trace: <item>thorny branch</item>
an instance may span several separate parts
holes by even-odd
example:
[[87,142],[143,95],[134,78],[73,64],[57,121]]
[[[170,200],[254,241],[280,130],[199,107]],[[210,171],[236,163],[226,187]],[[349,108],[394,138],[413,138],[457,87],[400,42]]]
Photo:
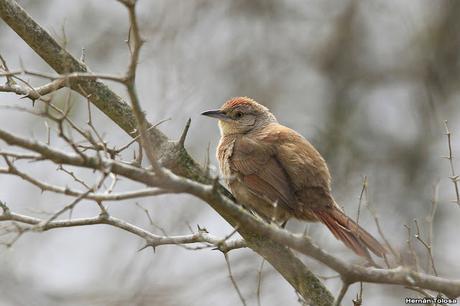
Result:
[[459,178],[458,174],[457,176],[456,174],[453,161],[454,157],[453,156],[452,145],[451,141],[452,135],[448,127],[448,123],[446,119],[445,123],[445,127],[447,140],[448,144],[448,154],[445,158],[449,160],[451,174],[450,178],[454,186],[456,197],[457,198],[453,201],[460,207],[460,193],[458,184]]
[[42,219],[15,213],[8,211],[8,207],[5,203],[1,202],[0,206],[4,212],[0,216],[0,221],[11,221],[23,224],[31,225],[31,227],[22,228],[22,231],[46,231],[54,229],[62,228],[83,226],[103,224],[112,226],[129,232],[145,240],[146,244],[150,246],[172,245],[176,245],[200,243],[204,243],[217,246],[223,244],[227,251],[240,248],[246,247],[245,242],[240,239],[231,240],[222,242],[224,239],[212,235],[208,233],[200,232],[188,235],[172,236],[162,236],[154,234],[126,221],[109,215],[101,214],[99,216],[88,218],[79,218],[64,220],[50,220]]
[[226,263],[229,275],[229,277],[233,286],[235,289],[243,306],[246,306],[247,304],[243,295],[242,294],[232,273],[231,266],[227,253],[224,253],[224,256]]

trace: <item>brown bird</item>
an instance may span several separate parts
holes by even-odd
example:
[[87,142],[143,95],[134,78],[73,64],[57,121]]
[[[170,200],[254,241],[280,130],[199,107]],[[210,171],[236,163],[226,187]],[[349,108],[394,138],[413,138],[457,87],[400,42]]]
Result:
[[247,97],[238,97],[228,101],[218,110],[206,111],[201,114],[218,119],[221,136],[217,151],[217,156],[222,174],[228,186],[238,202],[247,207],[266,220],[282,224],[292,217],[303,220],[324,223],[336,238],[340,240],[357,254],[369,258],[368,249],[380,257],[387,251],[378,241],[343,212],[337,204],[331,194],[331,177],[325,161],[318,151],[303,137],[293,130],[278,123],[276,118],[266,107]]

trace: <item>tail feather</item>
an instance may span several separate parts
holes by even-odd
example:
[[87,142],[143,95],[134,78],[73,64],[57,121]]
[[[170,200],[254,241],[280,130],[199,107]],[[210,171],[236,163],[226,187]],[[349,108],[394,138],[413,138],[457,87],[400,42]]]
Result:
[[349,248],[354,251],[358,256],[369,257],[368,249],[378,256],[383,257],[387,250],[370,234],[340,210],[335,207],[331,210],[316,210],[314,213],[321,222],[325,224],[335,237],[340,240]]

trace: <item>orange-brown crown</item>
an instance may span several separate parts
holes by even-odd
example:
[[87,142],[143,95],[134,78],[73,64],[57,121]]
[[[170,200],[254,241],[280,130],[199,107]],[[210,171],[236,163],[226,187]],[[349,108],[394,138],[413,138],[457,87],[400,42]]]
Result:
[[235,108],[239,106],[248,106],[257,109],[261,111],[268,111],[268,109],[254,100],[248,97],[236,97],[227,101],[222,105],[221,110],[223,111],[227,111]]

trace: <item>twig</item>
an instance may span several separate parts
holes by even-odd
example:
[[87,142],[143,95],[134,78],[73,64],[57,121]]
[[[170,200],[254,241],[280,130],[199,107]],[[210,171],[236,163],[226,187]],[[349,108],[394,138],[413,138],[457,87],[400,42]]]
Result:
[[[145,188],[139,190],[117,193],[103,194],[90,192],[83,198],[98,201],[115,201],[138,198],[143,197],[154,196],[169,193],[169,191],[157,188]],[[6,169],[0,167],[0,174],[10,174],[15,175],[27,181],[38,188],[43,191],[47,191],[78,197],[84,194],[84,192],[64,187],[44,183],[19,170],[12,164]],[[21,157],[25,156],[12,153],[6,153],[0,152],[1,156]],[[26,157],[36,159],[42,159],[32,155]]]
[[[130,145],[134,143],[138,140],[140,136],[139,135],[135,137],[130,141],[129,142],[118,149],[114,151],[118,154],[119,153],[120,153],[130,146]],[[154,125],[153,125],[146,130],[146,132],[148,132],[153,129],[157,127],[163,123],[168,121],[172,119],[171,118],[167,118],[160,121]]]
[[31,87],[27,89],[17,84],[0,85],[0,92],[9,92],[24,96],[29,98],[34,101],[38,99],[45,95],[49,94],[63,87],[65,82],[61,79],[59,79],[46,84],[39,87]]
[[439,181],[440,183],[439,179],[433,186],[431,206],[430,216],[427,216],[428,232],[427,244],[432,245],[433,243],[433,236],[434,238],[433,231],[433,224],[439,201],[438,202],[439,194]]
[[[380,225],[380,222],[376,211],[374,207],[372,207],[368,204],[369,205],[365,205],[372,216],[376,225],[378,232],[380,236],[384,241],[386,246],[390,251],[394,257],[394,258],[398,259],[399,257],[397,253],[392,246],[389,241],[386,237]],[[386,254],[382,254],[384,255],[384,260],[388,268],[390,268],[390,265],[387,258]]]
[[228,254],[224,252],[224,256],[226,263],[229,275],[230,281],[231,279],[232,284],[238,295],[243,306],[245,306],[247,305],[245,300],[234,278],[232,274],[232,272],[230,262],[228,258]]
[[408,247],[408,249],[412,257],[413,263],[413,264],[415,271],[418,271],[419,264],[417,263],[419,262],[418,257],[414,248],[412,244],[412,242],[411,237],[412,239],[411,231],[411,227],[405,224],[404,225],[404,226],[407,230],[407,238],[406,242]]
[[[378,219],[375,214],[373,214],[369,205],[368,196],[368,181],[367,176],[364,176],[363,181],[362,187],[359,198],[356,222],[358,225],[359,223],[361,208],[364,198],[364,204],[368,209],[371,213],[377,226],[379,232],[381,236],[383,236],[383,232],[380,227],[379,224]],[[371,265],[376,266],[378,266],[367,251],[367,255],[366,258]],[[390,267],[386,254],[384,252],[383,257],[385,262],[388,268],[389,267]],[[388,241],[387,241],[384,236],[383,238],[387,245],[389,245]],[[358,232],[356,232],[358,239],[359,237]]]
[[153,219],[152,219],[150,214],[148,210],[149,209],[147,209],[143,206],[140,204],[136,202],[135,204],[141,209],[142,209],[145,214],[146,214],[147,218],[149,221],[150,225],[154,225]]
[[147,133],[148,125],[143,111],[140,104],[135,85],[135,81],[136,71],[139,59],[140,50],[144,42],[141,37],[136,15],[135,10],[136,1],[119,1],[127,7],[130,23],[130,29],[127,42],[130,47],[132,43],[131,55],[131,59],[124,79],[124,83],[127,89],[131,102],[132,110],[137,122],[137,126],[139,133],[141,144],[152,167],[154,172],[160,177],[164,175],[163,170],[158,161],[155,153],[152,148],[153,146]]
[[92,191],[90,190],[89,190],[83,194],[72,201],[72,202],[61,209],[54,214],[47,220],[37,225],[36,229],[40,231],[41,230],[46,227],[49,223],[56,219],[62,214],[67,211],[72,211],[78,203],[80,203],[84,198],[86,196]]
[[[222,238],[213,236],[212,234],[197,233],[189,235],[165,236],[156,235],[137,226],[115,217],[102,214],[96,217],[71,219],[67,220],[52,220],[48,222],[46,220],[12,212],[8,214],[0,214],[0,222],[5,221],[10,221],[15,223],[13,224],[21,223],[31,225],[33,226],[29,228],[21,228],[21,231],[27,231],[38,228],[42,231],[47,231],[52,229],[103,224],[109,225],[129,232],[139,237],[156,246],[165,245],[178,245],[200,243],[205,242],[213,244],[222,241]],[[246,247],[243,240],[237,240],[233,241],[228,241],[229,245],[234,249]]]
[[[9,73],[9,69],[6,62],[0,53],[0,68],[1,68],[7,73]],[[15,85],[15,83],[12,77],[7,75],[6,77],[7,81],[7,85],[11,86]]]
[[458,183],[459,177],[460,176],[456,175],[454,166],[453,161],[453,155],[451,139],[452,135],[449,129],[448,128],[448,123],[446,119],[444,122],[445,123],[445,127],[448,145],[448,156],[444,158],[449,160],[450,167],[451,171],[451,175],[450,178],[454,186],[456,196],[456,200],[453,201],[460,207],[460,195]]
[[357,293],[356,298],[352,300],[354,306],[361,306],[363,301],[363,282],[360,282],[359,291],[359,293]]
[[416,219],[414,219],[414,221],[416,228],[417,233],[416,231],[415,237],[426,249],[429,256],[429,262],[431,263],[431,267],[435,275],[438,276],[438,274],[435,264],[432,251],[432,245],[424,241],[421,237],[421,235],[419,225]]
[[358,210],[357,211],[356,223],[359,224],[359,220],[360,216],[361,206],[363,198],[364,195],[367,203],[367,189],[368,185],[367,176],[364,176],[361,192],[359,198]]
[[344,282],[343,281],[342,286],[336,299],[334,303],[334,306],[340,306],[345,295],[348,289],[350,284],[346,282]]
[[258,277],[257,290],[256,295],[257,293],[257,305],[259,306],[263,305],[261,303],[261,293],[262,277],[262,273],[265,261],[265,260],[263,257],[261,263],[258,273]]
[[55,81],[61,81],[65,83],[72,80],[95,80],[99,79],[113,81],[121,83],[124,83],[125,81],[124,77],[122,76],[113,75],[100,73],[78,72],[74,72],[66,74],[61,74],[55,75],[38,72],[23,69],[21,70],[17,70],[8,72],[0,73],[0,77],[3,76],[7,77],[9,76],[28,75],[38,77]]
[[65,173],[71,176],[75,181],[79,183],[87,189],[91,189],[91,187],[82,180],[77,177],[73,171],[70,171],[66,169],[61,165],[60,166],[59,164],[57,169],[64,172]]

